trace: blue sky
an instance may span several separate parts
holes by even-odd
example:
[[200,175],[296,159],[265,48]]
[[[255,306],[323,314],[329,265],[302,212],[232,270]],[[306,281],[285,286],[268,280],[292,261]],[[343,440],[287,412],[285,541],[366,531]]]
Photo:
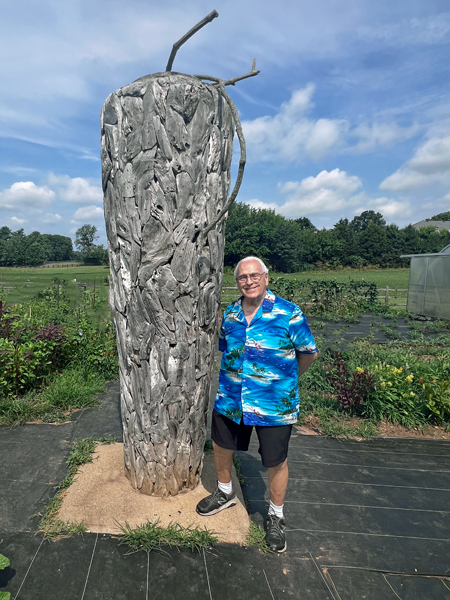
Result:
[[342,217],[350,218],[368,209],[380,211],[388,221],[402,226],[450,209],[450,9],[447,1],[435,0],[335,0],[275,1],[221,0],[212,4],[199,0],[188,2],[175,1],[59,0],[3,0],[0,27],[0,78],[3,92],[0,97],[0,226],[72,236],[84,222],[98,226],[101,243],[106,243],[102,208],[99,113],[108,94],[144,75],[164,70],[173,43],[214,8],[221,15],[182,46],[176,58],[173,71],[208,74],[226,79],[249,72],[254,57],[261,75],[228,88],[239,110],[248,146],[248,163],[238,200],[259,207],[269,207],[290,218],[306,216],[318,227],[331,227]]

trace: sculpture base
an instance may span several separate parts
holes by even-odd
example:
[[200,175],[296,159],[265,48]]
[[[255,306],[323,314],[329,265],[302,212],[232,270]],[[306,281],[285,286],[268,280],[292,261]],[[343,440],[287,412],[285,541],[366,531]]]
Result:
[[[165,526],[174,521],[184,527],[195,526],[213,531],[220,542],[233,543],[245,546],[249,523],[249,517],[241,501],[235,506],[211,517],[201,517],[194,511],[198,501],[211,492],[211,485],[214,478],[213,455],[211,451],[205,454],[203,479],[208,490],[200,483],[194,490],[181,493],[175,497],[161,498],[142,494],[133,489],[124,474],[123,463],[123,443],[98,447],[94,456],[94,461],[81,467],[76,480],[67,490],[58,516],[62,521],[77,522],[83,521],[88,530],[95,533],[119,534],[118,524],[129,524],[132,528],[145,523],[147,519],[153,522],[159,519],[160,525]],[[234,474],[233,482],[234,488],[240,491],[239,482]]]

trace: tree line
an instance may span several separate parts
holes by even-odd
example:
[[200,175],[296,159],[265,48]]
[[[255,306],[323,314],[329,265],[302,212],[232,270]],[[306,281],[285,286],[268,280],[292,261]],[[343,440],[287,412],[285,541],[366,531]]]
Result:
[[0,227],[0,266],[38,266],[48,262],[53,262],[79,260],[91,265],[108,264],[107,250],[101,245],[97,245],[93,242],[98,238],[96,226],[85,224],[76,231],[76,242],[77,252],[73,248],[72,238],[66,236],[47,234],[42,234],[36,231],[26,236],[22,228],[14,232],[6,226]]
[[13,232],[8,227],[4,226],[0,228],[0,265],[5,266],[37,266],[49,261],[68,261],[73,259],[73,248],[71,238],[59,235],[43,234],[36,231],[28,235],[25,234],[23,229]]
[[[411,224],[402,229],[394,224],[387,225],[381,213],[370,210],[366,211],[350,220],[345,218],[341,219],[330,229],[317,229],[308,218],[288,219],[269,209],[257,209],[246,204],[236,203],[230,208],[226,228],[225,266],[233,266],[242,258],[249,255],[261,257],[274,270],[285,273],[316,269],[349,267],[360,268],[370,265],[381,267],[396,267],[409,266],[409,260],[399,258],[403,254],[439,252],[445,245],[450,244],[450,233],[447,229],[438,233],[433,225],[416,230]],[[450,220],[450,212],[436,215],[428,220]]]
[[[387,224],[381,213],[369,210],[351,220],[341,219],[330,229],[317,229],[308,218],[288,219],[270,209],[257,209],[246,204],[236,203],[230,207],[226,228],[225,266],[234,266],[241,258],[251,255],[259,256],[274,270],[287,273],[306,270],[347,267],[360,268],[371,265],[381,267],[400,267],[409,265],[408,259],[401,259],[400,255],[438,252],[450,242],[450,232],[446,230],[438,232],[434,226],[426,226],[417,231],[411,224],[401,229],[395,224]],[[23,229],[13,232],[6,226],[0,228],[0,266],[37,266],[50,261],[68,261],[76,259],[90,265],[108,265],[107,249],[94,243],[98,238],[96,226],[85,224],[76,231],[75,251],[70,237],[34,232],[26,236]],[[450,211],[433,216],[425,221],[450,221]]]

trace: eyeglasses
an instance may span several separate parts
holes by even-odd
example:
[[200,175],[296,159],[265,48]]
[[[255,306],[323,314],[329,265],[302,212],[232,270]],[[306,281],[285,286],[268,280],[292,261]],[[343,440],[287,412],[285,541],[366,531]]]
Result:
[[253,273],[249,275],[243,275],[239,276],[236,278],[239,283],[244,283],[248,281],[246,280],[250,280],[254,282],[258,282],[260,279],[264,274],[265,273]]

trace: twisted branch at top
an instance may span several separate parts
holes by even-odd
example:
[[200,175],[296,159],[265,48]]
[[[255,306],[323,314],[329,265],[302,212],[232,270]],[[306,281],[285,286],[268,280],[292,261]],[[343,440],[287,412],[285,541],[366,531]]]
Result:
[[177,52],[180,47],[191,37],[208,23],[214,19],[219,16],[218,11],[214,10],[192,28],[181,38],[174,44],[166,67],[166,72],[170,72]]
[[242,182],[246,160],[246,146],[238,111],[234,103],[225,90],[225,85],[234,85],[236,82],[246,78],[258,75],[260,71],[256,71],[256,58],[252,65],[252,70],[246,75],[225,81],[215,77],[204,75],[194,75],[196,78],[214,82],[213,83],[218,87],[219,91],[225,99],[231,111],[240,146],[240,154],[239,167],[236,181],[231,194],[221,210],[216,217],[199,235],[199,246],[203,245],[209,232],[216,227],[217,223],[223,218],[236,198]]

